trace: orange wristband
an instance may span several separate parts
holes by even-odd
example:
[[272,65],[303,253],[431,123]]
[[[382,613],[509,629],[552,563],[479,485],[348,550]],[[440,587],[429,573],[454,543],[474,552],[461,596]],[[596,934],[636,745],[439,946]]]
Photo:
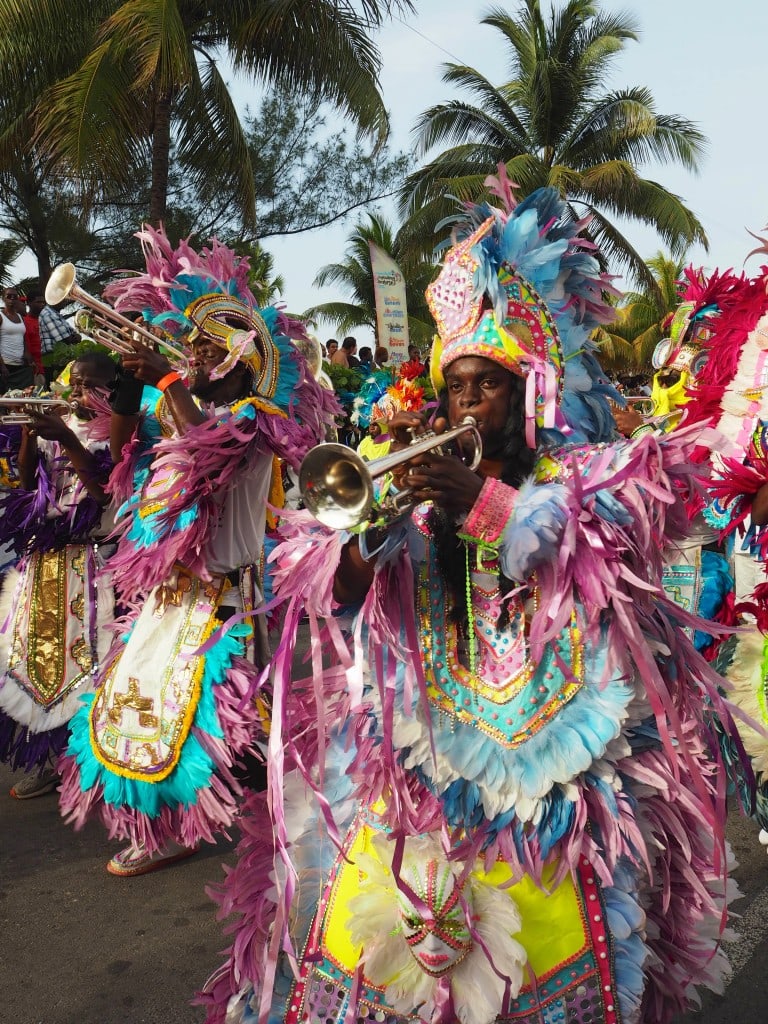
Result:
[[156,383],[155,387],[162,392],[163,392],[172,384],[182,379],[180,374],[176,371],[171,371],[164,376]]

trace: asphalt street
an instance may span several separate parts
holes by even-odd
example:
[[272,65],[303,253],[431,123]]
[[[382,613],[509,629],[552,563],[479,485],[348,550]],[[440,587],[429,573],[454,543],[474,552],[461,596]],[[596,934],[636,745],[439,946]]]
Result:
[[[189,1005],[193,994],[220,961],[217,953],[227,944],[204,887],[221,878],[221,863],[232,857],[232,843],[224,842],[166,870],[129,880],[108,875],[104,865],[117,848],[96,823],[77,834],[59,818],[56,794],[21,802],[7,796],[13,776],[0,766],[0,1024],[197,1024],[204,1019],[200,1008]],[[724,995],[706,998],[702,1011],[679,1020],[676,1024],[766,1024],[768,1001],[768,857],[757,842],[755,825],[734,815],[728,830],[740,866],[737,876],[745,897],[736,905],[738,940],[730,950],[735,974]]]

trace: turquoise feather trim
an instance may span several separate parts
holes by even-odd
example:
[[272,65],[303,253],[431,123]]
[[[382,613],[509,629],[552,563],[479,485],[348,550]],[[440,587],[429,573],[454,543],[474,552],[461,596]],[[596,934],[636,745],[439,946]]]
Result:
[[[605,650],[591,653],[585,652],[585,680],[575,696],[561,707],[545,727],[514,749],[514,757],[499,757],[499,743],[470,724],[447,718],[430,704],[429,710],[434,748],[441,766],[442,781],[436,782],[431,760],[429,731],[423,721],[423,706],[415,713],[422,726],[418,744],[399,747],[404,765],[416,770],[443,803],[446,816],[451,824],[471,826],[484,818],[493,824],[513,808],[527,803],[535,821],[534,809],[557,784],[570,782],[603,756],[609,743],[619,736],[634,690],[619,678],[604,680]],[[402,698],[405,667],[399,663],[395,683],[397,698]],[[498,808],[495,813],[487,814],[490,804]],[[394,741],[397,745],[398,724],[394,728]]]
[[151,818],[157,817],[165,806],[186,808],[196,803],[200,791],[208,788],[215,769],[214,763],[193,733],[199,731],[218,739],[224,738],[216,710],[215,687],[225,682],[233,657],[243,655],[243,644],[240,638],[248,634],[248,627],[235,626],[222,636],[206,654],[200,695],[190,731],[182,746],[179,761],[168,778],[152,783],[117,775],[98,760],[93,752],[90,736],[91,706],[95,698],[94,694],[83,695],[81,707],[71,721],[67,753],[77,761],[80,773],[80,787],[84,793],[101,785],[105,803],[119,807],[129,807]]

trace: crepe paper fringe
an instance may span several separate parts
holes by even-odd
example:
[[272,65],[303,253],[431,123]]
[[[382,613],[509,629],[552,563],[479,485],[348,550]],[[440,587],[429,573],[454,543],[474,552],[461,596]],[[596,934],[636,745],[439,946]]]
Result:
[[94,675],[84,676],[77,686],[51,706],[47,708],[36,701],[17,680],[13,673],[7,673],[0,685],[0,709],[8,714],[23,728],[27,728],[32,732],[47,732],[66,725],[79,708],[82,695],[92,689],[94,684]]
[[[173,303],[170,296],[176,278],[184,274],[206,277],[221,284],[227,283],[226,290],[255,306],[256,301],[248,285],[249,263],[246,257],[239,257],[227,246],[212,238],[210,247],[204,247],[197,251],[190,245],[188,239],[182,239],[175,248],[162,227],[157,229],[145,224],[135,235],[140,242],[145,260],[146,271],[122,271],[126,276],[112,281],[104,288],[104,297],[120,312],[148,312],[152,315],[165,312],[179,312],[178,306]],[[187,326],[180,316],[178,330]]]
[[[701,826],[701,806],[682,764],[679,778],[674,777],[660,751],[648,751],[624,762],[622,768],[638,801],[637,813],[649,850],[655,851],[649,882],[643,901],[647,916],[647,942],[652,955],[645,969],[648,981],[643,997],[642,1019],[667,1024],[674,1018],[700,1005],[699,987],[722,994],[730,969],[721,943],[734,940],[734,932],[724,928],[730,906],[740,895],[735,881],[727,876],[735,863],[727,843],[718,865],[718,838]],[[716,767],[710,760],[706,781],[713,794],[717,786]],[[695,733],[685,737],[690,748],[696,747]],[[708,763],[707,752],[701,745],[702,764]]]
[[[296,390],[295,401],[303,419],[284,417],[259,411],[259,398],[246,399],[233,414],[212,418],[178,436],[158,441],[152,451],[151,478],[171,480],[167,490],[152,497],[161,508],[151,517],[137,518],[139,498],[135,484],[130,485],[127,468],[114,479],[110,488],[115,499],[127,494],[128,503],[120,514],[133,513],[126,521],[110,568],[121,598],[132,602],[168,577],[177,561],[203,579],[209,578],[207,546],[217,521],[221,496],[265,454],[277,455],[297,469],[307,451],[323,436],[325,422],[335,409],[333,396],[305,380]],[[134,442],[124,455],[134,458],[138,469],[143,458],[140,445]]]
[[262,724],[254,699],[261,682],[261,674],[237,652],[241,651],[240,631],[236,626],[207,653],[201,688],[201,694],[191,729],[183,745],[178,765],[167,779],[154,783],[120,777],[101,764],[92,751],[90,737],[90,706],[95,697],[85,698],[83,707],[71,721],[69,746],[58,764],[62,780],[60,802],[63,817],[78,829],[91,817],[99,817],[111,836],[144,843],[150,851],[160,850],[172,838],[186,846],[202,842],[215,843],[217,833],[226,832],[237,817],[241,787],[232,771],[239,756],[251,751]]
[[[528,825],[513,813],[489,825],[472,801],[469,786],[448,822],[445,813],[456,794],[429,792],[428,756],[410,771],[395,740],[394,716],[422,711],[430,722],[417,634],[413,627],[414,577],[407,553],[393,546],[377,566],[374,583],[352,623],[337,619],[332,594],[334,573],[345,538],[322,528],[302,512],[284,516],[284,541],[273,554],[275,592],[287,602],[285,650],[305,608],[309,617],[313,678],[275,684],[283,696],[274,702],[272,726],[285,749],[284,768],[325,763],[330,724],[344,723],[353,758],[346,772],[363,807],[385,798],[384,824],[408,835],[442,831],[456,858],[474,858],[481,847],[487,867],[503,858],[517,879],[527,874],[541,885],[545,866],[557,863],[554,885],[586,857],[610,893],[606,898],[617,935],[621,1001],[625,1015],[636,1014],[641,997],[665,1020],[687,1004],[694,984],[720,985],[724,962],[717,945],[726,921],[726,870],[729,857],[724,838],[726,781],[718,733],[727,737],[742,776],[755,784],[728,705],[717,689],[721,681],[681,630],[703,624],[664,598],[659,583],[664,548],[687,534],[686,498],[701,488],[690,459],[703,434],[687,427],[666,438],[649,436],[591,454],[581,466],[560,476],[562,507],[571,510],[560,538],[557,562],[539,566],[540,610],[533,618],[530,639],[535,658],[568,624],[572,608],[582,608],[584,641],[607,653],[602,678],[593,680],[605,700],[610,678],[633,680],[652,716],[615,736],[622,713],[592,751],[586,770],[540,794]],[[213,978],[206,993],[212,1023],[226,1020],[226,1001],[234,998],[243,1020],[252,1018],[241,999],[243,978],[266,982],[258,1001],[262,1008],[276,977],[279,922],[289,911],[267,881],[268,863],[283,873],[292,851],[280,773],[271,775],[270,801],[259,800],[253,813],[259,823],[245,844],[246,855],[221,894],[223,912],[239,914],[230,964]],[[648,952],[638,936],[635,887],[646,890],[651,879]],[[366,689],[364,661],[376,669],[377,696]],[[687,946],[679,968],[666,972],[673,947]],[[436,727],[424,743],[432,758],[442,743]],[[594,723],[575,714],[579,737],[589,736]],[[323,797],[321,777],[304,775],[318,800]],[[643,970],[654,982],[643,994]],[[267,821],[279,826],[265,839]]]
[[[718,552],[702,550],[701,557],[702,586],[697,613],[702,620],[733,628],[739,624],[735,610],[734,579],[727,559]],[[723,637],[714,637],[706,628],[694,633],[694,646],[711,662],[716,655],[718,646],[723,642]]]
[[[278,892],[274,883],[276,847],[268,794],[246,790],[239,827],[241,835],[234,866],[224,865],[225,881],[206,890],[219,906],[217,917],[226,922],[224,933],[236,937],[225,953],[226,961],[209,979],[194,1001],[207,1007],[207,1024],[228,1022],[227,1008],[235,998],[243,1005],[243,1021],[256,1021],[263,985],[271,970],[275,972],[270,1024],[279,1024],[290,992],[291,969],[285,957],[270,966],[270,940],[278,904]],[[296,948],[303,948],[315,917],[317,896],[339,851],[329,836],[323,817],[300,773],[289,757],[285,783],[290,796],[290,817],[287,828],[291,859],[302,878],[291,912],[291,931]],[[345,735],[333,734],[324,787],[325,798],[333,805],[343,832],[352,824],[357,804],[353,797],[353,784],[345,773],[351,757]]]
[[[749,338],[768,307],[764,279],[748,280],[744,274],[737,277],[728,271],[721,274],[717,271],[710,276],[706,292],[692,300],[706,305],[717,304],[718,314],[707,321],[713,333],[702,349],[707,359],[689,390],[690,399],[686,406],[686,423],[707,423],[717,426],[733,444],[736,440],[735,421],[725,411],[728,393],[735,387],[737,378],[753,372],[746,367],[753,362],[756,338]],[[748,386],[752,387],[760,382],[750,379]],[[701,458],[708,457],[710,453],[702,449]],[[738,455],[738,450],[734,448],[731,454]]]

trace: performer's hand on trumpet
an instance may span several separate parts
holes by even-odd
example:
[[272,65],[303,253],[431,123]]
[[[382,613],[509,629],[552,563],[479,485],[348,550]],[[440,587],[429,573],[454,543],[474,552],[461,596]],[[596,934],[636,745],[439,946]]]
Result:
[[625,408],[620,407],[612,402],[611,408],[618,432],[625,437],[630,437],[634,431],[644,424],[646,420],[637,407],[630,405]]
[[140,340],[133,338],[127,338],[126,345],[131,351],[126,351],[121,357],[122,366],[137,379],[153,386],[174,370],[174,367],[166,356],[145,344]]
[[[70,444],[74,435],[70,427],[63,421],[62,416],[55,412],[42,413],[39,409],[36,410],[34,406],[29,406],[24,410],[30,421],[22,426],[22,434],[32,438],[39,437],[52,441],[57,441],[63,445]],[[66,408],[63,404],[62,411]]]
[[[469,468],[458,456],[442,453],[434,449],[416,457],[393,470],[393,476],[396,486],[400,489],[406,488],[411,491],[416,502],[431,501],[443,508],[454,513],[468,512],[472,507],[482,487],[483,480],[476,471]],[[430,428],[421,416],[408,412],[399,412],[388,422],[388,430],[395,438],[391,450],[405,449],[412,438],[431,430],[437,434],[445,433],[449,423],[444,417],[438,418]]]

